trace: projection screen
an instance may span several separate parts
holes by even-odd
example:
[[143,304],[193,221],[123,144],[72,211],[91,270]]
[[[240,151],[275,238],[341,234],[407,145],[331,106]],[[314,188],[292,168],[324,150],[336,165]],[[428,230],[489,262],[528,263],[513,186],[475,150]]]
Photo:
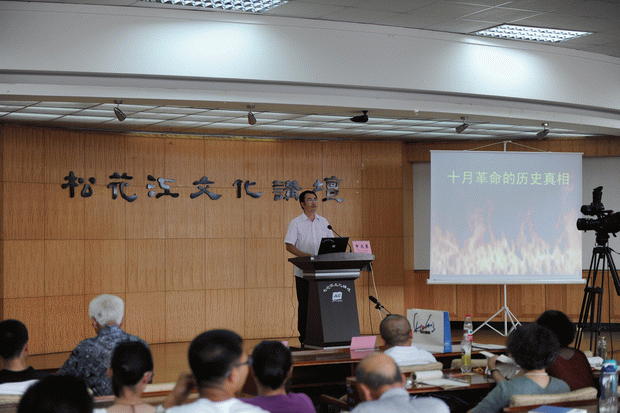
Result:
[[582,202],[582,153],[431,151],[431,176],[430,269],[428,284],[550,284],[583,283],[582,275],[581,232],[575,227]]

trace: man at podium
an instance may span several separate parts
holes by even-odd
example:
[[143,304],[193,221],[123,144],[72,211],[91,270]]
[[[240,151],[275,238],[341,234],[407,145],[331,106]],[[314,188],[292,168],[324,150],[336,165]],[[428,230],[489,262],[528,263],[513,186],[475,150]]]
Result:
[[[321,240],[323,237],[334,237],[333,232],[328,228],[329,222],[323,217],[317,214],[318,204],[318,200],[316,194],[312,191],[303,191],[299,197],[300,204],[303,211],[301,215],[293,219],[289,224],[285,240],[286,250],[294,255],[299,257],[317,255]],[[306,337],[306,330],[308,303],[309,282],[303,278],[303,271],[295,266],[294,271],[296,286],[296,290],[298,302],[298,329],[300,334],[299,340],[303,347]]]

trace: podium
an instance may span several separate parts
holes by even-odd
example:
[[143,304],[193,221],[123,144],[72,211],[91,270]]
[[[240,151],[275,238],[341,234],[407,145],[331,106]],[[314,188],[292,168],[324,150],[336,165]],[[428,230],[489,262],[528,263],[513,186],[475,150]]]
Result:
[[292,257],[288,260],[303,271],[303,277],[310,282],[309,290],[308,311],[306,337],[306,345],[320,348],[338,346],[350,346],[351,338],[360,335],[354,279],[359,278],[361,269],[374,260],[375,256],[370,254],[341,252],[305,257]]

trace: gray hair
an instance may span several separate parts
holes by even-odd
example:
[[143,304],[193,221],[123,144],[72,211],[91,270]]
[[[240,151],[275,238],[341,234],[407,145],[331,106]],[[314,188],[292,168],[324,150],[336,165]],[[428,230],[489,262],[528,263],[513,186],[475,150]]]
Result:
[[89,307],[89,317],[95,320],[99,325],[104,326],[110,324],[115,324],[120,325],[124,316],[124,303],[122,299],[116,296],[107,294],[103,294],[91,300]]

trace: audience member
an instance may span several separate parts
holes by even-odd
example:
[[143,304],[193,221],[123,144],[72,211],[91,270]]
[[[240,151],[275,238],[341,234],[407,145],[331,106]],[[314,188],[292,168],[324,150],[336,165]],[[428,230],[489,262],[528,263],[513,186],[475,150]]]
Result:
[[244,399],[244,401],[273,413],[285,413],[289,412],[302,413],[317,413],[310,398],[305,394],[287,393],[285,387],[286,381],[290,378],[293,369],[292,362],[292,356],[290,350],[279,341],[264,341],[255,347],[252,353],[252,367],[259,396],[249,399]]
[[411,398],[405,387],[405,380],[397,365],[389,356],[381,353],[374,353],[364,358],[358,365],[356,369],[356,378],[363,395],[365,401],[359,404],[353,409],[351,413],[372,413],[376,412],[387,413],[449,413],[449,408],[443,401],[430,397],[423,397]]
[[28,389],[21,399],[17,409],[17,413],[93,413],[93,400],[89,393],[85,382],[80,378],[69,376],[58,376],[54,375],[43,378],[37,383]]
[[437,362],[435,358],[429,351],[419,349],[412,344],[413,333],[409,322],[407,318],[401,315],[392,314],[383,319],[380,325],[380,334],[387,347],[384,353],[390,356],[399,367]]
[[96,336],[85,340],[79,343],[59,371],[60,375],[71,375],[85,379],[88,387],[92,390],[94,396],[107,395],[113,394],[111,381],[107,373],[113,351],[117,344],[124,341],[139,341],[148,346],[142,339],[124,332],[121,328],[124,315],[124,301],[118,297],[111,295],[103,294],[93,299],[89,306],[89,313]]
[[115,396],[114,404],[110,407],[102,411],[107,411],[107,413],[126,413],[130,411],[133,413],[151,413],[155,412],[155,408],[151,405],[142,401],[141,396],[146,386],[152,378],[153,372],[153,360],[149,348],[140,342],[121,342],[115,349],[111,361],[111,366],[109,372],[111,378],[113,391]]
[[4,368],[0,372],[0,384],[4,383],[21,382],[43,378],[47,375],[43,372],[38,372],[32,367],[27,367],[26,362],[28,355],[28,331],[26,327],[22,322],[12,319],[8,319],[0,322],[0,358],[2,359]]
[[469,413],[482,413],[501,412],[503,408],[509,405],[510,397],[515,394],[551,394],[569,392],[571,388],[563,381],[548,375],[545,370],[554,360],[560,347],[557,338],[550,330],[535,323],[525,326],[520,326],[510,335],[507,345],[507,350],[521,368],[525,374],[509,380],[502,380],[496,383],[496,387],[479,403]]
[[557,337],[561,347],[555,360],[551,365],[547,367],[547,371],[550,375],[566,382],[572,390],[588,387],[593,387],[597,388],[597,384],[594,378],[591,367],[584,353],[578,349],[568,348],[575,336],[575,326],[563,312],[555,310],[550,310],[544,312],[536,321],[536,323],[550,329]]
[[[227,413],[257,413],[266,411],[235,398],[236,394],[240,392],[246,380],[249,371],[251,360],[243,348],[243,339],[232,331],[224,330],[212,330],[203,333],[196,337],[190,345],[188,353],[189,364],[192,372],[181,375],[174,389],[164,401],[163,406],[170,413],[218,412]],[[195,385],[198,389],[199,399],[191,403],[182,405]]]

